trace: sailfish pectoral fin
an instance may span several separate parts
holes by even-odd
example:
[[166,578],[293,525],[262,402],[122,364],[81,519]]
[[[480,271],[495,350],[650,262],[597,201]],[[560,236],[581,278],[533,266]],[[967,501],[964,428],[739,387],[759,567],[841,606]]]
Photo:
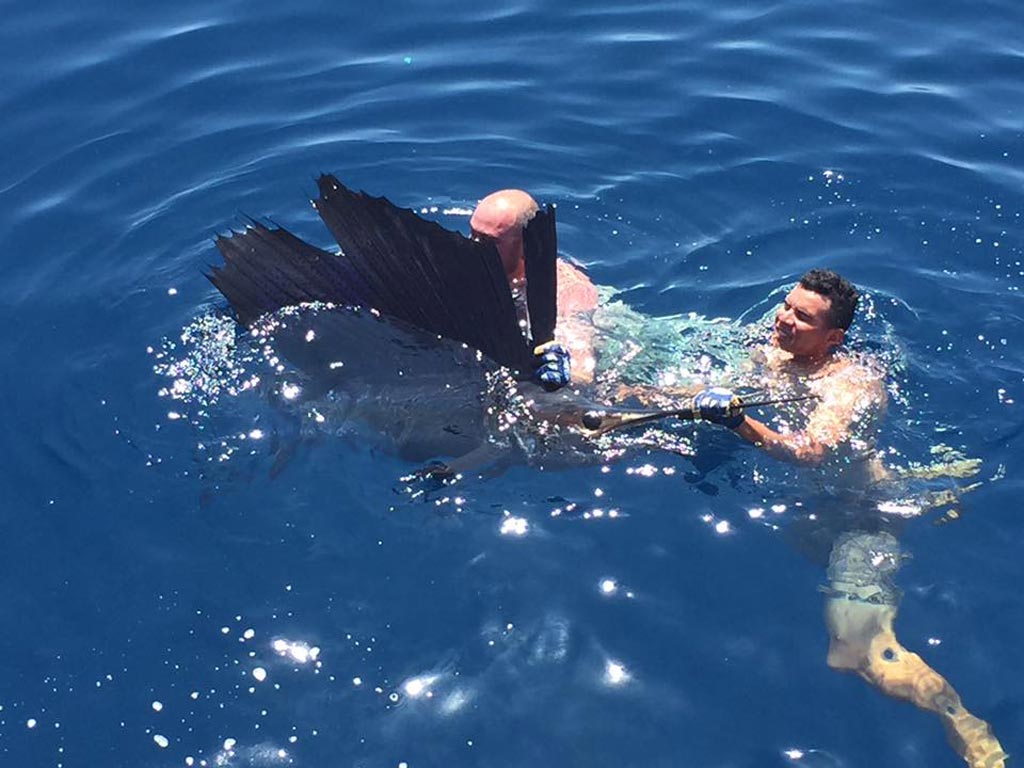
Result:
[[406,483],[405,492],[415,497],[429,495],[430,491],[454,484],[466,474],[492,468],[503,459],[507,458],[506,452],[489,443],[483,443],[478,447],[454,459],[447,461],[433,461],[400,478],[401,482]]

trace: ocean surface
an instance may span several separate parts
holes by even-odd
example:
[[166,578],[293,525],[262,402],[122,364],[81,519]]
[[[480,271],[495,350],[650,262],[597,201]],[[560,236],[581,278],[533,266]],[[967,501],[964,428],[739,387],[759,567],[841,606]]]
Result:
[[617,460],[567,468],[518,465],[490,476],[465,478],[447,494],[411,495],[399,480],[417,466],[375,447],[365,434],[289,433],[289,417],[257,390],[230,391],[252,371],[206,370],[204,399],[177,399],[164,364],[192,354],[183,332],[223,320],[225,305],[203,274],[220,260],[212,238],[265,216],[323,247],[331,241],[308,203],[321,171],[465,232],[467,211],[488,191],[515,185],[558,207],[560,250],[637,312],[653,317],[761,318],[806,268],[837,268],[871,295],[852,342],[882,351],[892,363],[890,407],[879,440],[896,464],[929,463],[943,446],[982,462],[976,490],[964,495],[956,518],[933,511],[905,524],[898,638],[942,673],[1014,756],[1024,754],[1022,441],[1024,232],[1024,12],[1018,2],[757,1],[426,3],[203,2],[93,4],[0,0],[0,257],[3,262],[0,487],[0,765],[26,767],[231,765],[378,768],[452,766],[732,766],[961,766],[935,717],[826,667],[822,559],[799,541],[800,519],[829,502],[802,471],[773,462],[720,428],[693,428],[694,457],[637,449]]

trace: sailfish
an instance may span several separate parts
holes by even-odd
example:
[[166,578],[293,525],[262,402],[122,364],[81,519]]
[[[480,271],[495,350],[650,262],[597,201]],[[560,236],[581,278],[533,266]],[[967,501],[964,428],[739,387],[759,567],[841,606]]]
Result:
[[557,239],[554,207],[548,206],[536,213],[524,230],[528,325],[525,333],[495,245],[464,236],[381,198],[349,189],[331,174],[317,179],[319,196],[311,203],[339,245],[338,253],[318,248],[280,226],[251,221],[244,230],[215,238],[224,265],[213,267],[207,276],[228,301],[239,323],[273,338],[274,354],[284,357],[303,375],[303,397],[325,401],[341,413],[341,421],[357,420],[385,439],[400,457],[453,471],[489,462],[509,448],[595,455],[595,441],[612,430],[672,415],[693,417],[685,408],[670,413],[602,408],[569,388],[551,393],[532,381],[535,347],[553,339],[557,314]]

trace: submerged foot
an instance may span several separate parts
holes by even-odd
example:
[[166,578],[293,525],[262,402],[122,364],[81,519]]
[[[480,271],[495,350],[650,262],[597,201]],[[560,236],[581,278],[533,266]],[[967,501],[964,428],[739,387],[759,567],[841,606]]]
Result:
[[943,719],[949,741],[971,768],[1004,768],[1007,756],[988,723],[973,715],[961,707],[957,713],[948,715]]

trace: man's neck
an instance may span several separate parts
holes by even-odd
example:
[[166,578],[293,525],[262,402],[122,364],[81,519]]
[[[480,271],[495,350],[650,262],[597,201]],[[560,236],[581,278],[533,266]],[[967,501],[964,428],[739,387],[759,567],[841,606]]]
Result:
[[831,349],[821,354],[795,356],[776,347],[774,350],[778,363],[789,372],[807,378],[816,378],[827,372],[836,361],[835,351]]

